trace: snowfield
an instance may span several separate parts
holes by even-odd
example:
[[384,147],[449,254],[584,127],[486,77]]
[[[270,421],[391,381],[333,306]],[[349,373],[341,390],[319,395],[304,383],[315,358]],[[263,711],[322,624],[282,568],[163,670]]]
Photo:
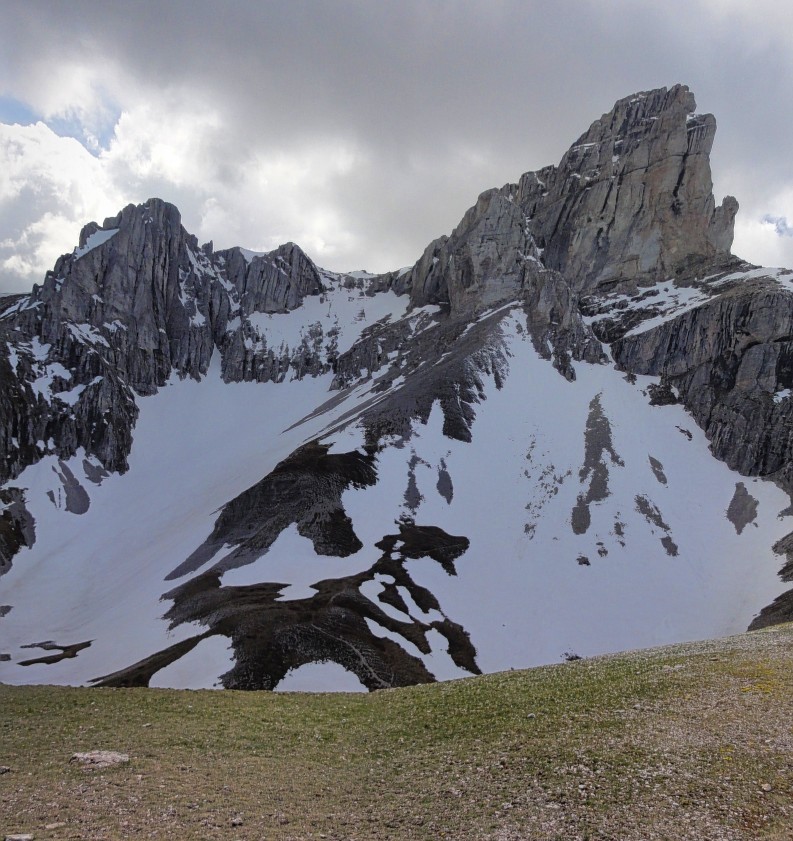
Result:
[[[253,562],[222,573],[222,586],[283,583],[279,601],[307,599],[317,581],[348,576],[369,569],[383,553],[374,545],[405,519],[471,540],[451,574],[429,556],[404,561],[413,582],[433,593],[441,610],[422,611],[405,587],[397,588],[407,612],[378,598],[395,580],[380,574],[361,585],[361,593],[395,621],[428,623],[446,617],[467,631],[482,672],[559,662],[568,652],[582,656],[739,633],[783,589],[771,545],[791,530],[787,496],[770,482],[738,476],[711,456],[706,439],[681,406],[650,406],[647,376],[630,382],[610,365],[575,363],[576,379],[568,382],[532,348],[519,306],[502,308],[499,328],[510,367],[501,388],[487,376],[468,443],[444,437],[440,403],[407,441],[392,440],[376,455],[377,484],[344,490],[342,503],[363,548],[345,557],[319,555],[294,525],[284,528],[267,552]],[[223,383],[217,350],[203,381],[173,379],[154,396],[142,398],[128,472],[95,482],[97,466],[81,454],[64,463],[91,502],[83,515],[67,509],[67,472],[53,455],[28,468],[13,484],[24,489],[37,532],[34,547],[21,550],[0,583],[0,604],[12,607],[0,621],[2,682],[82,684],[120,669],[207,629],[193,622],[169,630],[163,594],[211,566],[220,554],[175,582],[165,580],[211,533],[221,507],[263,478],[300,445],[318,438],[335,452],[363,451],[363,435],[353,412],[373,397],[374,379],[363,379],[323,413],[311,414],[329,398],[332,374],[282,383]],[[350,343],[363,327],[385,317],[402,318],[407,301],[388,291],[360,301],[338,288],[335,301],[311,301],[317,312],[257,317],[256,327],[273,342],[287,342],[300,331],[287,326],[331,316],[338,324],[340,345]],[[226,636],[204,638],[185,656],[155,673],[151,686],[214,687],[235,661]],[[436,629],[428,630],[429,653],[367,616],[372,634],[393,640],[442,680],[468,675],[447,651],[447,641]],[[289,673],[278,689],[341,690],[362,689],[357,678],[336,663],[309,663]],[[91,645],[57,663],[20,664],[52,653],[35,645],[49,641],[63,647],[90,641]],[[330,434],[338,419],[352,410],[352,423]],[[738,498],[745,516],[726,515]],[[42,370],[42,395],[52,372]]]

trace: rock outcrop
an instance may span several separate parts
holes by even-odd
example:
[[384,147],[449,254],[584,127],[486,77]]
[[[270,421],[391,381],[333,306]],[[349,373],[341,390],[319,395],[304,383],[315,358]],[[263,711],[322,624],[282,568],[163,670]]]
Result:
[[564,274],[579,293],[592,292],[600,286],[625,281],[672,277],[697,262],[703,263],[730,252],[737,201],[729,195],[721,206],[715,207],[709,161],[716,125],[713,115],[696,115],[694,95],[682,84],[671,88],[639,93],[618,101],[612,110],[593,123],[564,156],[558,166],[524,174],[518,183],[505,186],[502,193],[513,198],[528,218],[528,226],[543,254],[543,264]]
[[472,312],[505,300],[518,298],[526,286],[531,264],[540,265],[537,250],[520,209],[497,190],[491,190],[482,194],[475,205],[469,209],[450,237],[443,237],[430,244],[412,271],[406,283],[410,288],[411,303],[415,306],[429,304],[448,304],[453,313]]
[[620,337],[611,346],[616,363],[629,372],[657,376],[677,391],[679,398],[707,434],[715,455],[743,475],[772,477],[782,482],[787,490],[793,493],[793,441],[789,433],[793,419],[793,404],[790,399],[777,397],[793,386],[793,288],[782,286],[775,277],[742,279],[709,300],[653,328]]
[[82,448],[110,470],[124,470],[137,414],[136,395],[154,394],[172,374],[199,379],[206,374],[215,347],[222,349],[224,374],[228,380],[278,380],[295,364],[304,372],[328,370],[327,360],[312,366],[303,347],[267,349],[249,319],[254,313],[282,313],[299,307],[306,295],[319,295],[324,289],[319,271],[300,248],[290,242],[267,254],[254,255],[238,248],[216,253],[184,230],[177,208],[157,198],[138,206],[129,205],[116,216],[84,227],[76,251],[60,258],[41,286],[35,286],[31,294],[12,301],[0,314],[0,335],[9,351],[0,357],[0,409],[0,444],[5,460],[0,466],[0,480],[13,477],[48,451],[67,458]]

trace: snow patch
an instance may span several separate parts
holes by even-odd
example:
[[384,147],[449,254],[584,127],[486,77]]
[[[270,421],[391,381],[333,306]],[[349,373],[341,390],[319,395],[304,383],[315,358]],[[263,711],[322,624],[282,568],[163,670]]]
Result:
[[264,257],[268,252],[262,252],[250,250],[242,247],[237,247],[240,253],[249,265],[255,258]]
[[276,688],[275,692],[309,692],[313,693],[328,692],[363,692],[367,691],[356,675],[334,662],[329,661],[322,663],[308,663],[289,671]]
[[194,689],[218,689],[223,688],[218,679],[233,668],[235,662],[229,639],[221,635],[214,635],[202,640],[187,654],[155,673],[148,684],[153,688]]
[[101,335],[95,327],[87,323],[67,323],[66,326],[73,338],[80,343],[93,346],[97,345],[101,345],[109,349],[110,345],[105,337]]
[[13,372],[16,377],[17,371],[18,366],[19,358],[16,348],[11,344],[7,342],[8,356],[9,363]]
[[75,249],[73,254],[74,260],[79,260],[91,251],[105,243],[118,233],[119,229],[111,230],[100,230],[90,235],[83,246]]

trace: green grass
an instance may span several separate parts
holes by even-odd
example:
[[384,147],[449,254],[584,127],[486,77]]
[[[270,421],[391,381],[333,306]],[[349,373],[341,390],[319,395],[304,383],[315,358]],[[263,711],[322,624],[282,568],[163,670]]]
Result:
[[[0,831],[33,833],[36,838],[328,839],[546,838],[550,839],[793,838],[793,776],[790,759],[793,742],[793,628],[787,626],[699,646],[669,648],[366,695],[324,695],[0,686],[0,762],[13,770],[0,776]],[[102,771],[86,771],[68,761],[73,753],[101,748],[129,753],[129,764]]]

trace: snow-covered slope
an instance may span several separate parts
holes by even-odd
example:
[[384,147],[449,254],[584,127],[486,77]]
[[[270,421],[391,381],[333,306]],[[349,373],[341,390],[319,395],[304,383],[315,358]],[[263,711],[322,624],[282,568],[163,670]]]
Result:
[[[534,351],[520,305],[501,309],[490,329],[504,349],[498,380],[485,374],[469,443],[444,436],[440,402],[405,440],[386,442],[374,459],[375,483],[344,489],[340,501],[362,546],[345,557],[319,553],[293,522],[284,526],[266,552],[235,561],[220,573],[220,587],[257,589],[267,584],[283,585],[276,600],[306,607],[321,580],[368,601],[364,619],[372,637],[392,640],[438,679],[557,661],[567,652],[584,655],[738,632],[779,592],[778,559],[769,548],[790,529],[786,495],[771,483],[738,477],[709,453],[705,438],[681,406],[650,406],[645,376],[630,382],[610,365],[576,364],[576,380],[568,381]],[[159,394],[141,400],[128,473],[92,486],[81,455],[60,464],[51,456],[28,468],[15,483],[25,489],[38,536],[32,549],[22,551],[2,583],[3,602],[14,607],[3,619],[4,682],[84,682],[113,673],[213,627],[215,606],[172,628],[163,617],[171,602],[162,595],[200,576],[232,550],[228,543],[189,573],[172,574],[210,536],[220,507],[255,484],[301,445],[318,437],[334,453],[367,452],[361,423],[323,437],[339,416],[370,399],[375,380],[351,390],[331,410],[302,421],[326,398],[330,376],[281,384],[223,383],[215,364],[201,382],[174,378]],[[200,640],[190,652],[154,673],[151,685],[216,686],[233,665],[232,637],[221,632]],[[466,549],[445,563],[420,552],[400,564],[404,581],[379,570],[383,538],[408,522],[467,539]],[[91,507],[82,515],[66,510],[62,476],[66,471],[88,492]],[[21,664],[53,653],[29,645],[48,641],[64,647],[91,641],[77,656],[53,663]],[[431,625],[446,620],[459,626],[471,657],[449,655],[449,639]],[[345,672],[317,671],[315,688],[346,688]]]
[[185,231],[176,208],[156,198],[83,230],[79,243],[30,294],[0,304],[0,681],[263,689],[374,689],[553,662],[562,658],[727,634],[793,617],[793,506],[793,273],[750,266],[729,253],[735,201],[714,206],[707,155],[716,124],[709,115],[692,115],[691,93],[678,86],[621,100],[554,166],[482,194],[450,236],[433,241],[412,267],[382,275],[322,271],[292,242],[264,255],[237,248],[217,252]]

